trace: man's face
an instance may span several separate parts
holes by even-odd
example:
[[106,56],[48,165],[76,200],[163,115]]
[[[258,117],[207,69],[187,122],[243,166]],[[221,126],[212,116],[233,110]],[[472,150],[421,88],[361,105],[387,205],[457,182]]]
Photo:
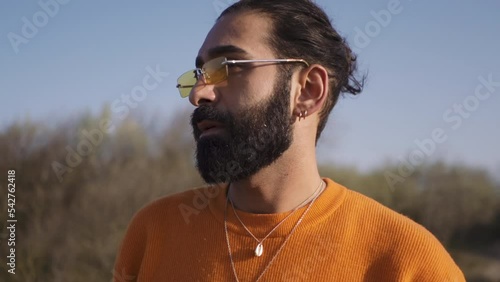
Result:
[[[292,123],[290,107],[290,76],[278,72],[277,65],[243,65],[244,66],[229,69],[229,78],[224,82],[214,85],[198,85],[190,95],[191,102],[197,106],[192,116],[193,133],[197,144],[196,156],[198,170],[205,181],[209,183],[232,182],[247,178],[278,159],[292,144]],[[265,37],[270,26],[268,20],[254,14],[237,14],[227,16],[218,21],[208,35],[199,53],[202,63],[219,56],[225,56],[229,59],[264,59],[275,58],[274,54],[268,46]]]

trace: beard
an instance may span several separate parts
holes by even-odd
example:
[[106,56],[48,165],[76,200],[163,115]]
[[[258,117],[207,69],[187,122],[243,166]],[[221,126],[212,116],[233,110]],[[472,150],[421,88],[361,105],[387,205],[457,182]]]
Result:
[[[209,184],[233,182],[248,178],[277,160],[290,146],[293,140],[292,129],[292,118],[290,110],[290,92],[289,79],[279,75],[272,94],[268,99],[241,111],[237,115],[217,110],[212,106],[204,104],[195,109],[191,118],[191,123],[196,144],[196,166],[202,178]],[[223,131],[200,138],[201,132],[196,125],[203,120],[209,120],[223,123]]]

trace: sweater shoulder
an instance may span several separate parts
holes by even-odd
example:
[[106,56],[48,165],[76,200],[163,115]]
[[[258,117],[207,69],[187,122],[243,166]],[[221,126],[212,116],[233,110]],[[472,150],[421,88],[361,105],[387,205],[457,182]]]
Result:
[[167,220],[173,223],[177,221],[187,223],[189,223],[189,216],[192,214],[198,214],[208,209],[209,201],[222,191],[220,187],[214,186],[201,186],[181,192],[161,197],[147,204],[138,211],[135,216],[135,220],[142,221],[148,224],[148,225],[158,223],[159,221],[163,223]]
[[403,270],[407,277],[419,278],[419,281],[428,281],[429,277],[443,279],[440,281],[463,281],[463,275],[449,254],[439,240],[429,231],[424,227],[406,216],[399,213],[385,206],[370,198],[352,190],[348,190],[346,202],[350,207],[354,217],[352,221],[357,221],[360,229],[356,231],[365,234],[371,234],[369,241],[374,245],[381,246],[378,250],[380,256],[374,260],[382,260],[396,269]]
[[348,191],[346,199],[346,204],[350,206],[350,210],[354,215],[359,217],[365,223],[369,224],[373,227],[382,231],[397,230],[399,235],[404,236],[417,234],[428,238],[429,239],[438,240],[427,229],[410,218],[391,209],[369,197],[352,190],[347,189]]

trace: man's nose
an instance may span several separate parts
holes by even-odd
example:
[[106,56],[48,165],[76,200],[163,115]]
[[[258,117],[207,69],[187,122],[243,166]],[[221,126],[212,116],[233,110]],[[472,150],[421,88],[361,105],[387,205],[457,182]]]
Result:
[[203,104],[215,102],[216,98],[216,94],[214,90],[214,85],[212,84],[206,84],[203,75],[201,75],[192,89],[189,96],[189,99],[192,104],[197,107]]

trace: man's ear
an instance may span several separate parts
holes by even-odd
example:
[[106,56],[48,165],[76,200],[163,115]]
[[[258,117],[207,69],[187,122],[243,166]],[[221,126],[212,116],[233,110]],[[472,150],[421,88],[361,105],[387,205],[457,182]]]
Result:
[[299,93],[295,97],[294,106],[295,104],[294,112],[298,114],[307,112],[305,117],[321,110],[328,94],[329,88],[329,80],[328,71],[322,66],[317,64],[313,64],[299,73],[299,81],[301,88]]

